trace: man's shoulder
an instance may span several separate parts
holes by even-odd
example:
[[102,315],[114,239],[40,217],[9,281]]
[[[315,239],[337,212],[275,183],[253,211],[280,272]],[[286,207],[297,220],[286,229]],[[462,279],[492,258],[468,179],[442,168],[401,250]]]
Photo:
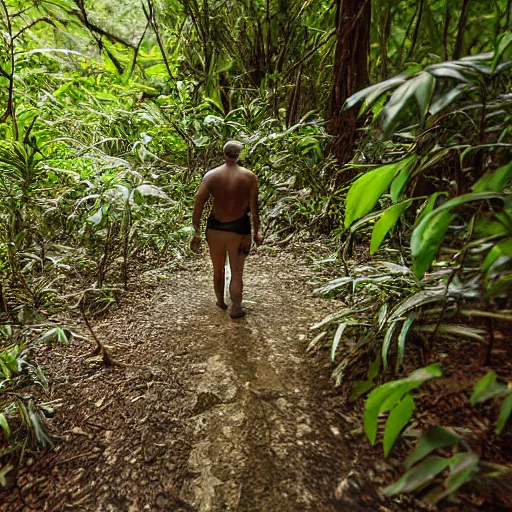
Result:
[[257,178],[256,174],[252,171],[244,167],[240,167],[240,170],[246,175],[252,179],[257,179]]
[[210,179],[218,174],[222,170],[222,166],[218,167],[217,167],[206,172],[203,178],[204,179]]

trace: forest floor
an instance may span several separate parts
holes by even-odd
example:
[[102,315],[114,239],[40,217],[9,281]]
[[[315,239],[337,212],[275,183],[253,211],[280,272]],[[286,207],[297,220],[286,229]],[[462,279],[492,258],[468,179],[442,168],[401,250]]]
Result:
[[[383,460],[381,445],[370,447],[362,428],[362,404],[348,404],[347,390],[334,388],[331,374],[333,367],[324,352],[305,353],[312,336],[310,326],[336,310],[341,303],[314,297],[310,285],[320,278],[305,261],[309,249],[299,246],[276,254],[265,248],[247,259],[244,300],[247,317],[234,321],[214,304],[210,265],[205,255],[178,267],[170,265],[139,272],[117,305],[93,324],[94,333],[108,346],[117,365],[107,369],[99,358],[89,356],[95,342],[76,337],[67,345],[40,345],[35,352],[35,361],[43,367],[51,385],[50,402],[57,410],[49,429],[60,436],[54,449],[39,455],[29,454],[19,469],[9,490],[0,494],[0,512],[57,511],[90,512],[287,511],[416,512],[425,507],[408,495],[386,500],[379,490],[401,475],[406,446],[398,446],[387,460]],[[482,432],[491,427],[466,405],[447,396],[425,413],[427,421],[482,425]],[[506,506],[497,508],[466,500],[465,504],[448,504],[443,510],[468,512],[475,510],[510,510]],[[460,371],[445,370],[451,379],[466,381],[483,369],[466,366],[459,356]],[[501,444],[496,454],[507,452]]]
[[60,434],[61,440],[52,451],[28,460],[17,474],[17,486],[0,499],[1,511],[61,510],[105,512],[130,511],[327,511],[331,510],[370,511],[406,510],[406,503],[389,502],[379,495],[377,482],[390,477],[388,472],[375,480],[374,471],[360,461],[357,448],[345,440],[354,423],[331,401],[336,399],[330,376],[331,365],[323,358],[306,355],[310,325],[333,311],[336,304],[312,296],[306,283],[314,276],[297,256],[282,253],[275,255],[260,253],[247,258],[244,301],[247,317],[234,321],[214,304],[210,266],[205,257],[194,260],[180,270],[160,269],[142,273],[116,309],[94,324],[95,333],[109,346],[120,365],[107,369],[96,359],[87,357],[92,347],[81,339],[59,347],[42,347],[37,357],[52,384],[51,401],[60,405],[50,428]]

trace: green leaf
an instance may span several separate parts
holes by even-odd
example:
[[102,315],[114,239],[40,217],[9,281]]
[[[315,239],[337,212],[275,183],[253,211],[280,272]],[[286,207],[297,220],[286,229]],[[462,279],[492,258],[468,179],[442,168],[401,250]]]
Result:
[[344,225],[346,229],[355,221],[361,218],[372,210],[380,197],[388,188],[392,180],[399,171],[405,166],[409,165],[415,157],[412,155],[395,163],[382,166],[372,170],[364,174],[353,183],[348,192],[346,200],[345,217]]
[[492,66],[493,70],[495,70],[497,66],[503,55],[507,49],[512,43],[512,31],[507,31],[500,35],[498,44],[495,52],[493,61]]
[[375,444],[377,429],[378,417],[381,412],[386,412],[394,407],[401,399],[405,394],[422,385],[425,381],[442,375],[439,363],[413,371],[408,377],[383,384],[372,391],[365,402],[364,419],[364,429],[366,434],[372,445]]
[[[411,158],[407,164],[408,165],[403,166],[399,173],[393,180],[390,187],[390,194],[393,202],[398,202],[401,198],[406,185],[409,178],[411,169],[417,160],[415,156]],[[411,201],[415,199],[408,199]]]
[[384,370],[387,370],[388,366],[387,358],[393,335],[398,323],[397,321],[392,322],[387,330],[383,341],[382,348],[382,358]]
[[464,484],[469,481],[478,470],[478,464],[479,458],[474,452],[467,452],[465,453],[457,454],[450,459],[449,458],[450,468],[450,473],[444,483],[444,489],[433,493],[426,497],[426,502],[435,504],[446,497],[452,494]]
[[471,396],[470,401],[471,405],[473,406],[478,403],[483,402],[493,397],[498,396],[506,395],[509,391],[506,386],[503,385],[496,382],[496,374],[494,371],[490,371],[478,381]]
[[368,372],[368,378],[371,380],[375,379],[378,375],[380,370],[381,362],[381,355],[378,351],[375,359],[371,364],[369,367]]
[[501,406],[499,417],[496,424],[496,433],[501,434],[512,412],[512,392],[506,397]]
[[398,337],[397,354],[397,359],[395,371],[396,373],[400,367],[403,363],[404,358],[405,346],[408,332],[412,324],[417,317],[420,312],[413,312],[408,315],[407,319],[403,322],[402,328]]
[[390,452],[403,428],[411,419],[415,406],[413,398],[410,394],[407,394],[396,407],[393,408],[387,420],[385,428],[383,445],[384,447],[384,456],[387,457]]
[[11,436],[11,430],[6,416],[4,413],[0,413],[0,426],[4,432],[5,436],[6,439],[9,440]]
[[387,233],[393,229],[402,213],[410,206],[411,200],[409,200],[391,206],[385,210],[382,216],[375,224],[372,233],[370,248],[370,254],[374,254],[380,247]]
[[[441,211],[436,215],[431,217],[428,223],[424,221],[417,226],[412,233],[411,242],[411,249],[413,257],[413,268],[414,274],[421,279],[432,263],[438,251],[448,229],[455,216],[448,211]],[[426,218],[430,217],[427,214]]]
[[61,328],[57,327],[49,330],[41,337],[41,341],[46,342],[52,342],[65,343],[69,342],[69,338],[70,332]]
[[427,72],[421,71],[415,78],[417,81],[417,85],[414,91],[414,93],[419,109],[420,113],[420,117],[422,121],[424,120],[431,100],[433,91],[435,86],[435,79],[433,75]]
[[348,324],[345,321],[344,323],[340,323],[335,333],[333,341],[331,348],[331,352],[330,357],[332,362],[334,362],[335,357],[338,346],[344,331]]
[[432,481],[435,477],[449,466],[449,460],[444,458],[436,457],[430,457],[404,474],[397,482],[383,489],[383,493],[387,496],[390,496],[402,493],[407,493],[417,489]]
[[422,221],[415,227],[411,237],[411,249],[414,265],[414,271],[417,277],[421,278],[430,266],[444,238],[446,232],[450,224],[454,217],[450,210],[468,202],[485,200],[497,198],[501,199],[505,199],[506,195],[490,192],[481,192],[458,196],[448,201],[423,217]]
[[512,180],[512,161],[507,164],[499,168],[495,171],[486,173],[473,185],[472,190],[475,192],[502,192],[505,188]]
[[458,97],[464,92],[468,90],[469,86],[466,84],[458,84],[457,86],[446,93],[440,97],[435,101],[431,103],[429,110],[430,114],[434,115],[440,112],[450,104]]
[[435,76],[441,78],[453,78],[459,81],[468,83],[469,81],[461,72],[453,68],[446,66],[438,67],[434,69],[430,68],[429,71],[431,73]]
[[356,381],[352,389],[349,399],[350,402],[354,402],[361,396],[369,391],[375,387],[374,381],[368,380],[366,381]]
[[[374,445],[376,441],[376,437],[378,424],[379,408],[369,408],[365,407],[364,416],[364,430],[371,444]],[[378,387],[377,389],[372,391],[372,394],[379,389]],[[368,404],[368,398],[367,401]]]
[[485,296],[487,298],[492,298],[500,295],[505,294],[512,288],[512,274],[502,276],[486,291]]
[[439,448],[442,448],[454,445],[460,440],[460,437],[451,430],[447,428],[439,426],[435,426],[428,431],[429,432],[423,434],[416,445],[415,449],[407,458],[404,462],[404,467],[408,469],[435,450]]
[[364,99],[368,107],[385,92],[390,89],[405,82],[406,78],[406,75],[399,75],[361,90],[349,97],[346,102],[344,109],[346,110],[351,108]]
[[468,325],[444,324],[435,325],[431,324],[418,326],[414,329],[415,331],[432,333],[437,332],[441,334],[456,336],[466,338],[470,338],[482,342],[485,340],[485,330],[467,326]]
[[421,290],[405,299],[394,308],[390,314],[389,321],[397,320],[403,315],[412,309],[417,308],[426,304],[439,301],[443,299],[446,292],[445,287],[437,287],[437,288]]
[[500,167],[493,172],[486,173],[474,184],[472,188],[474,192],[502,192],[505,188],[512,180],[512,160],[508,164]]
[[485,271],[489,269],[500,257],[504,256],[512,259],[512,238],[508,238],[508,239],[501,241],[490,250],[482,266],[482,270]]
[[388,137],[396,123],[397,118],[407,104],[408,100],[414,95],[418,83],[415,77],[404,83],[396,89],[383,109],[380,116],[382,129],[385,135]]

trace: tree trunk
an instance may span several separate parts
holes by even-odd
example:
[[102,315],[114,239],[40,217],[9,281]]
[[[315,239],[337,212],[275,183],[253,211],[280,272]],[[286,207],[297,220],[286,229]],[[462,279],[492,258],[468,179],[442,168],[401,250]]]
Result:
[[336,157],[340,165],[346,164],[352,157],[357,134],[357,113],[353,108],[347,111],[343,110],[344,103],[352,94],[368,85],[368,63],[370,36],[371,12],[371,0],[336,0],[336,23],[337,39],[335,52],[334,77],[332,92],[329,105],[328,116],[330,120],[328,130],[334,138],[330,150]]
[[469,0],[462,0],[461,13],[459,19],[457,36],[454,50],[453,55],[453,60],[458,60],[463,56],[464,44],[464,35],[467,21],[469,4]]

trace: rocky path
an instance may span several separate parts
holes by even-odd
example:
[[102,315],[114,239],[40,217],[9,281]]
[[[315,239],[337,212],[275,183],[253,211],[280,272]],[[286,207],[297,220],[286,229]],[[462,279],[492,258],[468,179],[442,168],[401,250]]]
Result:
[[214,305],[209,267],[205,259],[193,269],[170,272],[159,270],[144,274],[120,307],[95,325],[96,332],[112,349],[114,356],[123,366],[108,369],[84,356],[91,348],[82,339],[37,355],[53,384],[51,401],[60,406],[51,427],[62,435],[62,441],[51,453],[29,460],[18,476],[18,486],[0,506],[1,511],[33,510],[114,511],[290,511],[370,510],[351,495],[349,504],[342,482],[352,466],[350,454],[332,414],[322,401],[331,386],[318,362],[305,354],[311,324],[329,313],[330,303],[312,297],[305,282],[312,277],[307,269],[290,255],[258,255],[248,258],[244,298],[248,316],[235,322]]

